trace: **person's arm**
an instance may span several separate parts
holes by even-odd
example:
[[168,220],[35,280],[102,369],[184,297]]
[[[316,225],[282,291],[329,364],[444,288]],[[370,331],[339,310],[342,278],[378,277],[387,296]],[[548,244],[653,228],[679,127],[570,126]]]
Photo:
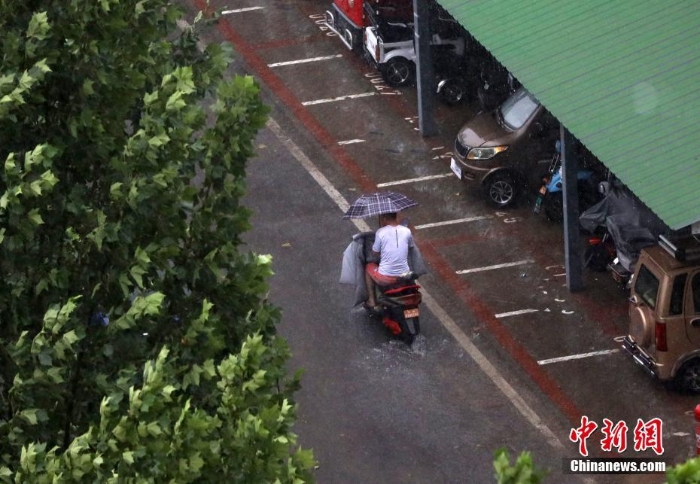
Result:
[[373,260],[380,261],[381,253],[381,241],[379,236],[376,236],[371,250]]

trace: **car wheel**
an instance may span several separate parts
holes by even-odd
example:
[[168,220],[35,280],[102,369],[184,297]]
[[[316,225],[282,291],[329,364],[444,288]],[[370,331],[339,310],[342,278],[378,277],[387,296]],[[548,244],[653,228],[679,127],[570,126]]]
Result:
[[450,79],[445,81],[445,83],[439,93],[440,100],[450,106],[456,105],[464,99],[466,92],[464,81],[457,79]]
[[409,85],[413,82],[414,72],[414,64],[406,59],[401,57],[395,57],[386,62],[382,68],[382,74],[383,78],[388,85],[392,87],[400,87]]
[[681,390],[694,394],[700,394],[700,359],[694,359],[685,363],[678,372],[675,379],[676,385]]
[[483,186],[484,194],[491,205],[497,208],[505,208],[513,205],[518,193],[518,189],[513,176],[507,173],[497,173],[486,179]]
[[552,193],[548,193],[546,197],[544,202],[545,206],[545,214],[548,219],[554,222],[561,222],[563,219],[563,197],[562,192],[556,192]]

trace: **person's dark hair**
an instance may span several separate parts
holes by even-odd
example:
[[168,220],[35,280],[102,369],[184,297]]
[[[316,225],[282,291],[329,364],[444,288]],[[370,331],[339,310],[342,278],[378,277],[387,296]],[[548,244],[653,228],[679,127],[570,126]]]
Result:
[[395,213],[386,213],[382,215],[388,219],[393,220],[395,220],[397,217],[397,213],[393,212]]

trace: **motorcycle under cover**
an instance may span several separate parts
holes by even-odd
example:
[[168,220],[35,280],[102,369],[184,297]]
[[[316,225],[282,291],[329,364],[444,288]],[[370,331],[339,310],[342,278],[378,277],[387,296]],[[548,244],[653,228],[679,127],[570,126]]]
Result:
[[[371,248],[374,241],[375,232],[363,232],[354,235],[352,241],[344,251],[340,277],[339,282],[342,284],[355,285],[355,299],[354,306],[367,300],[367,289],[364,274],[364,267],[371,252]],[[412,271],[420,276],[428,272],[418,246],[415,246],[409,250],[408,259],[409,266]]]
[[581,214],[580,219],[581,226],[592,233],[599,227],[605,227],[610,234],[614,243],[617,254],[624,268],[632,272],[642,248],[657,244],[659,235],[669,230],[655,214],[640,202],[625,187],[615,187],[610,190],[604,199]]

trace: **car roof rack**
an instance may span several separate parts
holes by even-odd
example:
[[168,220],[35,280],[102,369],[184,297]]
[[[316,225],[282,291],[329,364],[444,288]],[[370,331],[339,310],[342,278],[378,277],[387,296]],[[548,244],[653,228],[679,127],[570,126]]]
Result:
[[659,237],[659,245],[677,260],[684,262],[695,262],[700,261],[700,238],[695,235],[669,236],[661,235]]

